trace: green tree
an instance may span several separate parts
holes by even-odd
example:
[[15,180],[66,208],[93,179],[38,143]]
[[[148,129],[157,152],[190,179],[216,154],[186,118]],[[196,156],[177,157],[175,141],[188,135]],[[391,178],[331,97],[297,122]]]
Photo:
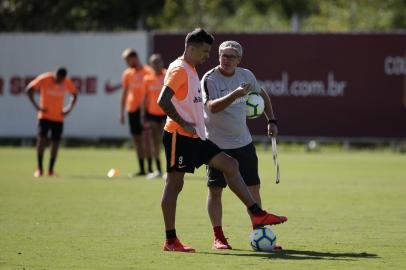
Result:
[[85,0],[81,1],[69,0],[60,1],[40,0],[2,0],[0,3],[0,31],[57,31],[70,30],[74,31],[107,30],[135,29],[144,27],[144,22],[147,15],[152,15],[157,13],[163,8],[164,0],[133,1],[123,0]]
[[151,29],[170,31],[188,31],[198,26],[204,27],[217,32],[268,32],[300,30],[305,32],[370,31],[388,31],[400,29],[406,29],[406,0],[327,0],[323,1],[311,0],[211,0],[151,0],[145,1],[123,0],[65,0],[61,1],[41,0],[0,0],[0,31],[115,31],[120,30]]

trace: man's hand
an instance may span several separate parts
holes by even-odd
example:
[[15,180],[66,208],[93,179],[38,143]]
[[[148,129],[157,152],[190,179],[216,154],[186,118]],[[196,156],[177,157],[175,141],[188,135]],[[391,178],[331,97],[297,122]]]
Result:
[[64,115],[66,115],[70,113],[75,105],[77,100],[77,94],[75,93],[70,97],[70,101],[69,104],[65,107],[63,108],[62,113]]
[[35,101],[34,96],[34,89],[32,88],[28,88],[26,91],[26,93],[29,99],[33,105],[36,110],[40,112],[47,112],[47,109],[39,106],[37,102]]
[[62,109],[62,113],[64,116],[70,113],[72,109],[71,107],[66,107]]
[[220,112],[224,110],[229,106],[237,99],[243,97],[249,93],[250,85],[251,84],[243,83],[240,86],[233,91],[226,95],[222,97],[214,99],[209,100],[205,103],[207,107],[211,113],[216,113]]
[[249,93],[250,85],[249,83],[242,83],[238,88],[233,91],[239,96],[237,97],[242,97],[248,94]]
[[168,116],[176,122],[184,129],[188,132],[194,134],[196,133],[195,124],[186,121],[180,116],[176,110],[176,109],[171,100],[174,95],[174,91],[170,88],[168,86],[164,86],[164,87],[158,99],[158,104]]
[[274,123],[269,123],[268,126],[268,136],[271,137],[276,137],[278,134],[278,128],[276,124]]
[[182,123],[182,128],[186,130],[188,132],[193,133],[191,134],[196,134],[195,124],[193,123],[189,123],[191,122],[184,121],[183,125]]

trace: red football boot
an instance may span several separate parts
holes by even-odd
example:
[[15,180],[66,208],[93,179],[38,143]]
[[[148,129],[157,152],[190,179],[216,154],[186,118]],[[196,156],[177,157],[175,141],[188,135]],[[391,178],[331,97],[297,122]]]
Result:
[[186,252],[195,252],[195,249],[192,248],[180,242],[179,239],[176,238],[174,241],[170,241],[166,240],[164,244],[163,249],[165,251]]
[[259,227],[266,225],[275,225],[283,223],[287,221],[288,219],[287,217],[274,215],[275,214],[267,213],[266,211],[262,211],[264,212],[260,215],[254,215],[252,219],[253,226],[254,228]]
[[232,249],[232,248],[229,244],[226,238],[215,238],[213,244],[213,249],[221,250],[226,249]]

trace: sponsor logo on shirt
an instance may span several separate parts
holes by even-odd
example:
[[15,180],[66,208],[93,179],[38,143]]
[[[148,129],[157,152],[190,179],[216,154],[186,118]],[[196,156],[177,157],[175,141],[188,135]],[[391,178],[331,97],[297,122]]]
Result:
[[195,96],[193,100],[194,103],[197,103],[202,102],[202,97],[198,96]]

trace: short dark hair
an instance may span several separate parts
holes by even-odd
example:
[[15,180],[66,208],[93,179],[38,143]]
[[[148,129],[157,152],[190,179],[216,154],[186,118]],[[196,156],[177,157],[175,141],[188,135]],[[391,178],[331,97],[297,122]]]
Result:
[[61,67],[59,68],[58,68],[56,72],[56,76],[59,78],[65,78],[67,74],[67,69],[65,67]]
[[185,43],[186,45],[204,43],[208,43],[206,44],[212,45],[214,39],[213,35],[212,35],[202,28],[197,28],[192,31],[193,32],[188,33],[185,39]]
[[124,59],[132,57],[137,57],[138,59],[138,55],[137,53],[134,49],[128,48],[124,50],[122,54],[122,58]]

